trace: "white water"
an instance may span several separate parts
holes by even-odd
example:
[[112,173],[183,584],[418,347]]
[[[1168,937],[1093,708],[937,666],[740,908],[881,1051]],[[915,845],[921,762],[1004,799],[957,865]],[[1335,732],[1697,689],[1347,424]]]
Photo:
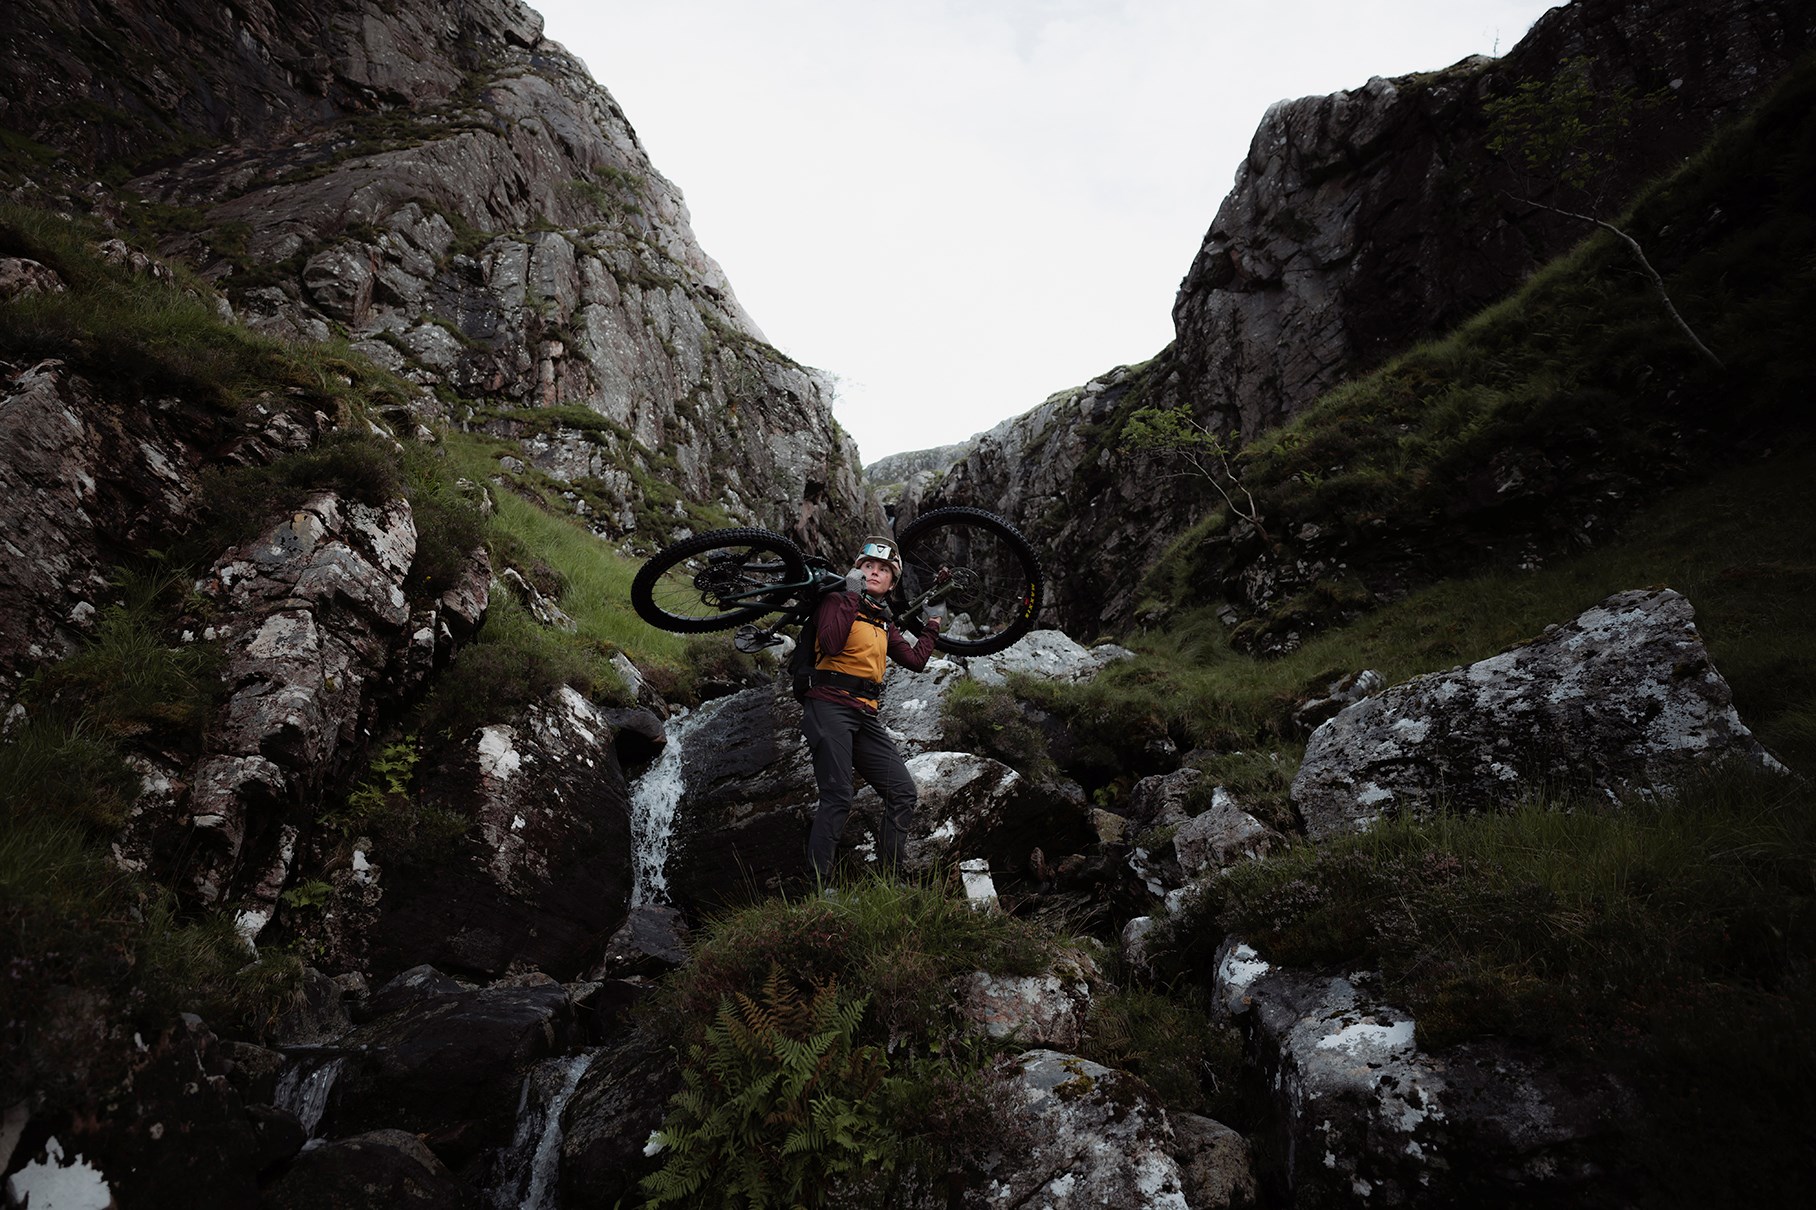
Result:
[[279,1080],[273,1099],[275,1107],[291,1112],[300,1120],[308,1138],[314,1138],[326,1109],[329,1096],[335,1082],[348,1062],[344,1056],[323,1060],[320,1056],[297,1058]]
[[685,738],[718,712],[721,702],[711,702],[690,713],[677,713],[665,723],[667,742],[657,760],[637,780],[631,790],[631,827],[633,835],[633,884],[629,907],[668,902],[665,868],[673,832],[675,812],[685,790],[681,755]]
[[517,1115],[517,1125],[513,1140],[500,1156],[492,1201],[499,1210],[554,1210],[558,1203],[555,1193],[563,1135],[561,1121],[563,1112],[594,1055],[589,1051],[539,1062],[526,1076]]

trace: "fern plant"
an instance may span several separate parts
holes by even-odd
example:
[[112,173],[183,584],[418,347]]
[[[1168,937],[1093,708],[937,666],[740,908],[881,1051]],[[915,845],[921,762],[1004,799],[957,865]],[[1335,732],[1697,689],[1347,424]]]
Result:
[[857,1044],[869,997],[845,995],[834,982],[816,983],[807,997],[773,963],[756,999],[741,992],[721,1000],[715,1019],[683,1065],[684,1088],[671,1099],[671,1114],[654,1142],[669,1153],[663,1167],[643,1182],[652,1206],[674,1203],[752,1207],[815,1207],[846,1178],[889,1179],[901,1153],[901,1142],[883,1114],[889,1076],[889,1060],[878,1047]]

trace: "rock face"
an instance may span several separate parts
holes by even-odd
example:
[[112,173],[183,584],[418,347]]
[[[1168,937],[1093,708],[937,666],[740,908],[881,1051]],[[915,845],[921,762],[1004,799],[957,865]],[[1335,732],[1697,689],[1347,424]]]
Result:
[[1053,577],[1047,617],[1084,638],[1128,623],[1141,603],[1134,569],[1145,568],[1208,507],[1169,476],[1170,467],[1115,450],[1120,408],[1184,406],[1206,427],[1245,439],[1298,413],[1328,388],[1503,296],[1539,265],[1582,239],[1581,226],[1525,204],[1523,187],[1489,149],[1483,102],[1530,81],[1544,81],[1575,57],[1589,59],[1597,89],[1633,88],[1656,102],[1613,154],[1612,194],[1621,196],[1680,160],[1766,89],[1816,38],[1816,14],[1781,0],[1579,0],[1548,12],[1508,55],[1277,105],[1268,111],[1174,303],[1175,342],[1145,366],[1117,368],[975,438],[977,447],[925,493],[924,507],[974,503],[1008,515],[1066,575]]
[[[680,192],[654,169],[621,110],[566,49],[543,38],[541,16],[514,0],[466,0],[452,5],[334,0],[300,15],[264,0],[229,8],[186,1],[69,6],[27,0],[9,8],[0,71],[6,126],[66,152],[81,171],[157,163],[125,185],[126,193],[201,215],[163,243],[214,278],[245,322],[276,333],[323,339],[343,329],[358,350],[420,384],[440,386],[467,400],[449,418],[523,441],[527,463],[559,482],[573,508],[603,535],[657,545],[675,530],[726,519],[788,529],[808,545],[842,547],[879,520],[858,484],[857,450],[833,425],[825,379],[774,351],[737,301],[718,266],[695,243]],[[74,118],[84,105],[119,116],[103,124]],[[109,38],[78,37],[73,31],[99,27]]]
[[1344,710],[1314,732],[1290,793],[1314,840],[1365,828],[1375,819],[1391,815],[1497,809],[1545,789],[1594,789],[1610,795],[1670,787],[1689,772],[1729,756],[1780,769],[1739,719],[1726,683],[1716,671],[1696,631],[1689,602],[1673,591],[1660,589],[1621,593],[1521,647],[1466,667],[1416,678]]
[[1467,1205],[1566,1204],[1607,1174],[1603,1158],[1625,1103],[1620,1087],[1597,1073],[1567,1070],[1494,1041],[1459,1045],[1437,1055],[1421,1052],[1411,1016],[1370,996],[1365,976],[1329,977],[1275,969],[1247,945],[1231,938],[1220,951],[1213,995],[1220,1007],[1246,1026],[1257,1061],[1257,1081],[1274,1107],[1262,1143],[1263,1176],[1289,1204]]
[[66,654],[83,635],[83,622],[109,594],[108,575],[126,554],[160,548],[195,519],[200,471],[209,464],[259,462],[310,440],[315,420],[268,411],[261,426],[246,434],[230,418],[174,398],[146,400],[120,408],[58,360],[26,365],[0,365],[0,532],[6,533],[7,574],[0,577],[0,712],[9,707],[20,681],[40,664]]
[[[398,500],[379,509],[324,493],[313,498],[251,545],[226,552],[198,587],[221,606],[226,619],[207,636],[225,645],[229,697],[210,733],[209,752],[189,773],[187,848],[193,888],[204,902],[217,903],[237,889],[245,892],[249,932],[267,918],[289,867],[281,835],[360,750],[379,703],[406,687],[404,649],[411,614],[401,586],[414,558],[417,536],[408,505]],[[265,869],[276,847],[276,869]]]

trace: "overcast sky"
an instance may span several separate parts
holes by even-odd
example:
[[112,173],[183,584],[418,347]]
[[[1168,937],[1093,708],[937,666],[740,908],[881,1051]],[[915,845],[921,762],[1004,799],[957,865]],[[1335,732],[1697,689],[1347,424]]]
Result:
[[1265,110],[1273,101],[1358,87],[1370,78],[1443,68],[1469,55],[1505,53],[1549,6],[1544,0],[707,0],[528,0],[546,16],[546,34],[578,54],[624,109],[658,170],[683,190],[700,245],[722,265],[743,305],[779,349],[836,380],[835,413],[869,462],[891,453],[957,442],[1117,365],[1147,360],[1172,340],[1171,303]]

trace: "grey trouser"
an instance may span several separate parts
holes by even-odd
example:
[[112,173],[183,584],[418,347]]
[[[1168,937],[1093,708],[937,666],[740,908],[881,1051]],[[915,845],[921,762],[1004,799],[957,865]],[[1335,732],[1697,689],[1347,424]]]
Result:
[[853,769],[877,791],[882,801],[882,825],[877,858],[887,868],[901,865],[918,792],[899,752],[877,717],[859,709],[810,698],[803,702],[803,734],[810,749],[820,796],[809,839],[809,858],[822,882],[830,877],[837,843],[843,832],[854,796]]

